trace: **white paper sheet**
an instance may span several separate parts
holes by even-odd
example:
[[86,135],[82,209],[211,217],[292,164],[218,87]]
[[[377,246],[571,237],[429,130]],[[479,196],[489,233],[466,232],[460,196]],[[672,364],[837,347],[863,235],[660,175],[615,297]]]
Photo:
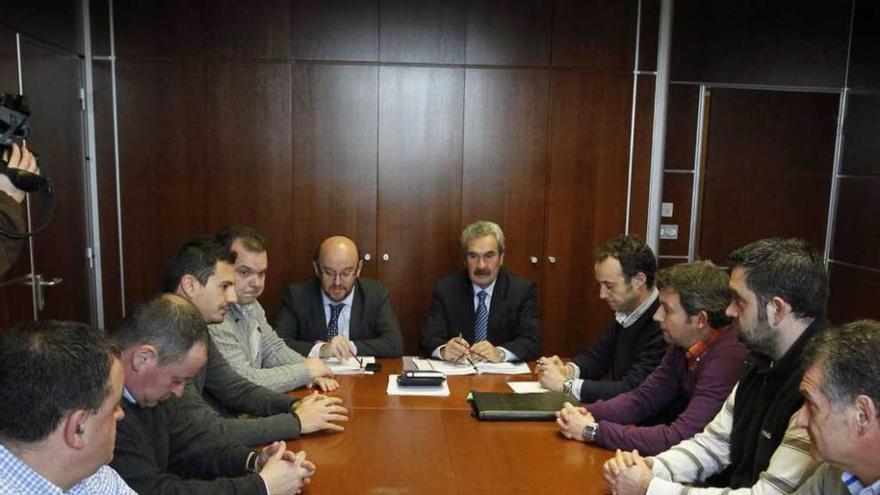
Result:
[[551,391],[540,386],[540,382],[534,381],[517,381],[515,382],[508,382],[509,387],[517,394],[532,393],[545,393]]
[[531,370],[527,363],[523,362],[515,364],[510,362],[498,363],[488,363],[484,362],[476,363],[473,367],[470,363],[450,362],[433,359],[426,359],[414,358],[413,363],[418,370],[425,371],[431,370],[443,372],[446,376],[481,374],[507,374],[511,375],[520,374],[530,374]]
[[450,392],[447,381],[444,381],[441,386],[411,387],[399,387],[397,383],[398,374],[390,374],[386,391],[388,395],[407,396],[449,396]]
[[[355,358],[350,358],[341,361],[335,357],[324,359],[324,361],[334,374],[373,374],[370,372],[366,372],[361,366]],[[358,357],[364,365],[375,362],[376,358],[372,356],[360,356]]]

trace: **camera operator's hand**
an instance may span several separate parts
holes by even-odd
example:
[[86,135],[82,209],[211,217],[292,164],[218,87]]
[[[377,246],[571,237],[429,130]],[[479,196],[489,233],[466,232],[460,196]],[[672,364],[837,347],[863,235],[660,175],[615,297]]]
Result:
[[[20,169],[35,174],[39,174],[36,157],[28,150],[26,146],[20,147],[14,143],[11,146],[11,153],[5,150],[3,160],[8,162],[9,169]],[[18,204],[24,200],[25,192],[15,187],[6,175],[0,174],[0,191],[4,192],[14,199]]]

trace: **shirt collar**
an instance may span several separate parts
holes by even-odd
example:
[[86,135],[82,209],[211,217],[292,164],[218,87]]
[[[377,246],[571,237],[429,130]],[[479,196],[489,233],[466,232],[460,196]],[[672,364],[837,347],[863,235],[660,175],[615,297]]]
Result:
[[632,312],[628,314],[620,311],[615,313],[615,318],[618,323],[625,328],[629,327],[637,321],[648,309],[655,301],[658,297],[659,293],[658,289],[654,287],[647,298]]
[[693,367],[702,360],[702,358],[710,348],[712,344],[730,327],[726,326],[718,329],[713,329],[703,338],[694,343],[686,352],[686,356],[689,367]]
[[123,396],[128,402],[132,404],[137,405],[136,401],[129,391],[128,391],[126,387],[123,387]]
[[335,301],[328,297],[322,288],[321,292],[323,304],[324,308],[328,305],[337,304],[341,303],[350,308],[351,307],[355,291],[355,287],[354,286],[347,296],[341,301]]
[[485,288],[483,288],[476,284],[472,282],[473,293],[475,297],[481,291],[485,291],[487,294],[487,296],[490,300],[493,294],[494,288],[497,282],[497,276],[490,285]]
[[856,495],[876,495],[880,494],[880,480],[867,487],[864,486],[855,475],[848,471],[844,471],[840,478],[851,494]]

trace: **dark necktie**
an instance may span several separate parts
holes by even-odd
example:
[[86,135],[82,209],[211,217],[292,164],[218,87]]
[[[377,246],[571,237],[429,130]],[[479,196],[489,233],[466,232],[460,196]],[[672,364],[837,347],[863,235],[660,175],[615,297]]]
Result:
[[476,312],[475,334],[474,342],[479,342],[487,339],[488,311],[485,303],[485,299],[488,294],[486,291],[482,290],[477,293],[478,299],[479,299]]
[[339,303],[337,304],[330,304],[331,314],[330,319],[328,325],[328,341],[334,337],[338,335],[339,331],[338,324],[339,316],[344,306],[344,303]]

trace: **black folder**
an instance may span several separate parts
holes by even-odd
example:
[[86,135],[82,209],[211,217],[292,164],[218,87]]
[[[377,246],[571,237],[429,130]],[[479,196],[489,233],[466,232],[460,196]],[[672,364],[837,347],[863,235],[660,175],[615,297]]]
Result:
[[471,399],[472,414],[480,421],[514,421],[537,420],[555,420],[555,412],[562,408],[565,401],[575,405],[580,403],[572,394],[555,392],[518,394],[508,393],[478,392],[472,391]]

